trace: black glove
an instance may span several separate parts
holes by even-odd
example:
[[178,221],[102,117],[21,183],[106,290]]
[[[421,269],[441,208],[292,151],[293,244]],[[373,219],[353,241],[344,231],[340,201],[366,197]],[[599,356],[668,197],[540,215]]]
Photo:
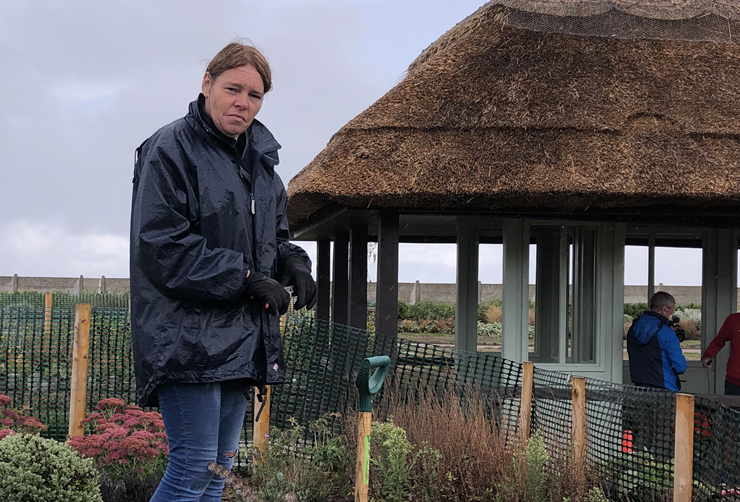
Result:
[[283,272],[281,283],[284,286],[294,286],[294,294],[297,298],[293,308],[298,311],[304,307],[311,309],[315,305],[317,297],[317,286],[302,258],[297,255],[288,255],[282,264]]
[[258,302],[268,310],[269,314],[276,315],[281,315],[286,313],[290,302],[290,296],[278,282],[257,272],[251,271],[246,280],[245,294],[249,300],[254,300]]

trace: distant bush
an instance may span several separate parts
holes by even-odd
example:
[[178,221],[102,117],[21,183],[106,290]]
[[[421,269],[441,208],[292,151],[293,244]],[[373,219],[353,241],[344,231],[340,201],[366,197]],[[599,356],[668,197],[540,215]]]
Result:
[[496,323],[486,323],[478,322],[477,327],[477,332],[479,336],[501,336],[502,327],[500,322]]
[[678,305],[676,306],[676,310],[684,310],[688,309],[697,310],[701,311],[701,305],[692,302],[692,303]]
[[624,315],[628,316],[632,319],[635,319],[645,312],[643,311],[647,310],[647,303],[624,303]]
[[440,318],[454,319],[455,315],[455,305],[451,304],[447,304],[430,302],[422,302],[415,304],[406,304],[403,302],[399,302],[399,319],[410,319],[418,322],[422,319],[428,319],[432,320]]
[[686,340],[701,340],[701,332],[698,328],[695,322],[691,319],[682,319],[679,323],[679,327],[685,331]]
[[685,321],[692,321],[695,329],[701,329],[701,308],[696,308],[685,306],[678,306],[675,310],[675,314],[679,316],[682,322]]
[[406,333],[436,333],[453,334],[454,332],[455,323],[453,318],[437,318],[435,319],[424,318],[417,320],[408,319],[400,320],[398,326],[399,332]]

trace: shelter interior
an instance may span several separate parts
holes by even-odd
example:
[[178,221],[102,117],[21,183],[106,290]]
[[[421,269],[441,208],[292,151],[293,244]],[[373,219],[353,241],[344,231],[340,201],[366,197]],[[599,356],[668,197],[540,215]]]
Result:
[[[316,317],[364,329],[367,325],[367,243],[377,241],[376,331],[384,336],[397,337],[399,243],[456,243],[457,257],[455,348],[466,351],[477,351],[478,280],[480,244],[503,244],[502,331],[502,357],[517,361],[533,361],[540,367],[620,383],[630,383],[628,363],[623,356],[625,246],[645,246],[648,250],[648,293],[645,303],[655,290],[655,249],[663,246],[702,249],[702,350],[710,343],[727,315],[737,310],[738,231],[732,228],[717,228],[716,223],[732,221],[724,218],[714,219],[714,227],[701,219],[669,225],[659,221],[678,221],[652,211],[652,217],[605,218],[597,215],[495,214],[382,210],[357,210],[342,208],[294,231],[295,240],[317,240],[317,266],[319,293]],[[722,351],[710,371],[703,369],[698,360],[692,360],[684,377],[683,391],[698,393],[722,393],[728,351]],[[530,341],[529,316],[530,258],[536,274],[536,298],[547,299],[536,303],[535,330]]]

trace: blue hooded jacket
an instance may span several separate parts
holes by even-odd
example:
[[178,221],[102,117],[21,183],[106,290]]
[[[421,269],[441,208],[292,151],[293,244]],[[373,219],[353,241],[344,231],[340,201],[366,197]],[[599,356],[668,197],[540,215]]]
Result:
[[683,374],[688,367],[676,333],[668,325],[668,319],[654,311],[647,311],[635,320],[629,330],[627,337],[627,347],[629,358],[631,379],[633,384],[643,386],[661,388],[674,391],[680,391],[680,381],[678,375]]

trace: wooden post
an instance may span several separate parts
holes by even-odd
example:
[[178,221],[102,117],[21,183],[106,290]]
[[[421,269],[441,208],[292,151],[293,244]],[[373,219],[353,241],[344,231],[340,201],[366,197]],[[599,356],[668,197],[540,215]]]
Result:
[[[257,388],[254,389],[254,412],[253,435],[253,445],[260,453],[264,452],[266,446],[269,441],[269,426],[270,408],[271,388],[268,384],[267,389],[264,406],[258,420],[257,415],[262,404],[257,398],[259,392]],[[259,462],[256,454],[255,456],[255,463]]]
[[51,320],[52,298],[52,293],[45,293],[45,317],[44,332],[49,335],[51,331]]
[[84,435],[84,427],[79,424],[85,417],[88,365],[89,341],[89,333],[91,314],[91,304],[77,304],[74,328],[73,359],[71,383],[71,392],[68,436]]
[[572,475],[576,480],[576,485],[585,486],[585,461],[586,439],[586,382],[584,377],[573,377],[572,382],[572,427],[573,461],[574,468]]
[[694,434],[694,395],[679,393],[676,397],[675,442],[674,485],[674,502],[690,502],[692,497]]
[[531,418],[531,408],[533,389],[533,376],[534,366],[532,362],[527,361],[523,363],[523,378],[521,398],[520,409],[520,442],[524,445],[530,436]]
[[358,419],[358,437],[355,490],[355,502],[368,502],[370,451],[370,442],[372,422],[372,412],[360,412]]
[[574,460],[576,464],[580,466],[584,465],[585,458],[586,438],[586,383],[584,377],[573,377],[572,382],[572,441],[574,445]]

